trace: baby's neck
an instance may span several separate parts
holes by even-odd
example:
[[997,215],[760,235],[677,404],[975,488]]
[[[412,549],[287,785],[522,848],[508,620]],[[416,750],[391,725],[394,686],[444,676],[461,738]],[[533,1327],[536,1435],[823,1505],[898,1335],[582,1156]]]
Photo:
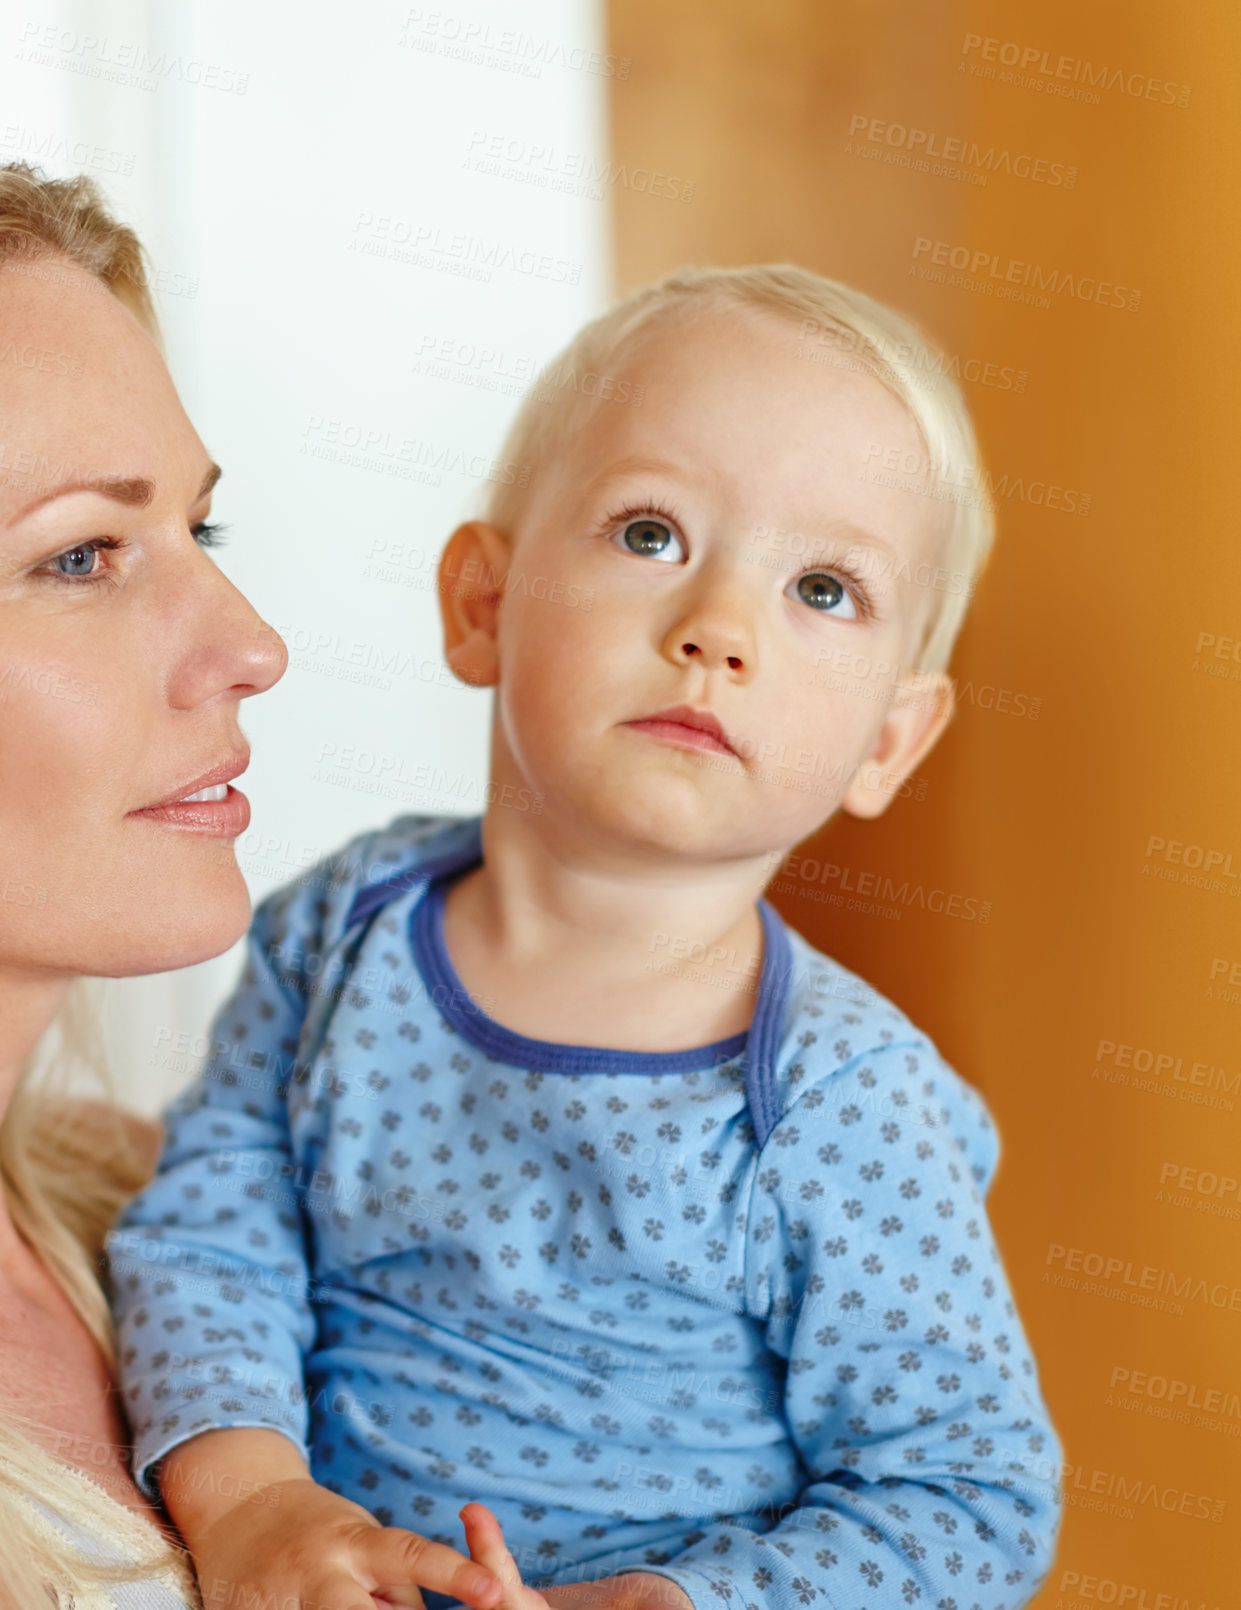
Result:
[[504,1027],[531,1038],[639,1051],[675,1051],[710,1043],[746,1031],[754,1013],[763,960],[762,924],[757,905],[764,873],[748,862],[718,869],[695,867],[662,877],[653,867],[645,878],[552,852],[544,841],[521,837],[490,842],[484,825],[484,864],[453,882],[444,906],[444,945],[465,989]]

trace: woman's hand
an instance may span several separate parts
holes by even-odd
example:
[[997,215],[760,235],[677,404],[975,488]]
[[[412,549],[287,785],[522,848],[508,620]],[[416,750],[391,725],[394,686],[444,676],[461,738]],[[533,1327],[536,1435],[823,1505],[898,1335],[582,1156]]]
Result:
[[471,1503],[460,1512],[472,1561],[489,1568],[503,1583],[505,1596],[495,1610],[693,1610],[692,1601],[676,1583],[652,1573],[634,1572],[602,1580],[549,1588],[543,1594],[525,1586],[494,1514],[481,1503]]

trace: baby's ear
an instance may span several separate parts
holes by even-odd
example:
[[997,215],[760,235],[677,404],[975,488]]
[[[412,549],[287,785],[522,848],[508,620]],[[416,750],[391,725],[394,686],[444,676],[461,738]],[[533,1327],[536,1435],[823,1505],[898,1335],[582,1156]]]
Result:
[[458,527],[449,538],[440,560],[437,581],[444,635],[445,658],[459,679],[473,686],[493,686],[498,680],[497,623],[509,560],[509,542],[499,530],[483,521],[470,521]]
[[953,715],[955,701],[953,679],[945,672],[919,670],[908,673],[895,686],[889,710],[869,755],[859,766],[841,801],[841,808],[858,818],[873,819],[882,814],[924,757],[932,750]]

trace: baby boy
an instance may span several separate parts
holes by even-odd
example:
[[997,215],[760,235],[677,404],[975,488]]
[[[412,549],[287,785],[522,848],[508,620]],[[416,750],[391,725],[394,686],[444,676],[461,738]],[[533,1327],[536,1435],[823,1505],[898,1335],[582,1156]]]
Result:
[[1034,1597],[1055,1551],[1058,1445],[984,1207],[999,1149],[985,1104],[901,1011],[786,925],[762,895],[787,853],[839,811],[877,817],[939,738],[953,711],[948,655],[993,532],[965,404],[910,325],[863,295],[795,267],[686,271],[637,293],[582,331],[520,411],[502,457],[529,468],[448,541],[439,570],[446,659],[460,679],[495,691],[487,812],[478,820],[407,816],[361,839],[257,910],[243,980],[217,1020],[202,1077],[170,1110],[159,1174],[128,1210],[110,1245],[123,1381],[142,1486],[165,1503],[195,1557],[207,1605],[356,1607],[426,1601],[638,1609],[1013,1610]]

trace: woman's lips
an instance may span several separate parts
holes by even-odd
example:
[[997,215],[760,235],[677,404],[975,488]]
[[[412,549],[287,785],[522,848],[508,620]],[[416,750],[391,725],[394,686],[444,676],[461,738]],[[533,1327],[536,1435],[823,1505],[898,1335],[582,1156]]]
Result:
[[[222,838],[236,838],[248,828],[250,820],[250,804],[247,796],[229,783],[223,798],[184,800],[130,812],[130,817],[163,823],[171,827]],[[200,792],[219,793],[217,786]]]
[[733,750],[726,744],[707,731],[677,722],[664,719],[647,719],[624,723],[629,727],[647,733],[653,737],[680,747],[723,754],[737,759]]

